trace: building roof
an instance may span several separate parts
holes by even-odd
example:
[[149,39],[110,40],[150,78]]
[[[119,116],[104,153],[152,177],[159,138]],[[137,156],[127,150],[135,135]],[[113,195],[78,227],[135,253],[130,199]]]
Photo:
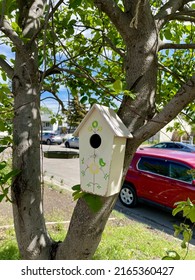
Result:
[[96,104],[94,104],[91,109],[84,118],[76,130],[75,129],[74,135],[77,136],[79,135],[79,131],[80,131],[87,120],[88,120],[95,110],[97,110],[102,116],[107,124],[111,129],[114,135],[115,136],[128,138],[132,138],[132,134],[129,132],[128,128],[124,125],[122,121],[119,117],[114,110],[102,105]]

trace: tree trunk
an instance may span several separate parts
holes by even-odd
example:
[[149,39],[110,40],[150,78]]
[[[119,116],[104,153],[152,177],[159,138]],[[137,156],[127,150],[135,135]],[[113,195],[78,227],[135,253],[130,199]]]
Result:
[[40,123],[39,104],[40,100],[39,91],[39,74],[37,65],[36,46],[34,46],[35,51],[29,50],[24,54],[17,50],[15,67],[12,85],[13,85],[14,103],[13,139],[13,168],[21,171],[20,173],[13,182],[12,187],[13,210],[15,230],[21,256],[24,259],[47,259],[51,258],[50,253],[50,247],[52,243],[46,231],[43,212],[41,182],[40,157]]
[[[137,26],[130,30],[131,36],[126,36],[125,40],[127,48],[127,52],[125,64],[127,89],[135,93],[136,98],[133,100],[129,97],[125,97],[119,111],[119,115],[123,121],[132,133],[144,123],[145,119],[149,119],[154,113],[154,99],[156,88],[157,66],[157,39],[158,37],[155,29],[155,25],[149,7],[144,8],[144,13],[137,15],[142,17],[142,21]],[[118,194],[110,197],[102,199],[103,203],[103,207],[99,212],[94,214],[86,205],[85,201],[81,199],[78,202],[75,208],[65,242],[61,243],[56,254],[57,259],[90,259],[95,252],[100,242],[102,233],[111,212],[115,204]],[[132,159],[133,155],[140,143],[134,138],[128,141],[125,158],[124,171],[124,177]],[[127,20],[126,32],[128,33],[130,20]]]

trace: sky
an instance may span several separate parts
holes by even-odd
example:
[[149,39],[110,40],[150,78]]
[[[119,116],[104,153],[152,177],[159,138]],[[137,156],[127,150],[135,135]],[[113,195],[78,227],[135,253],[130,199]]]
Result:
[[[59,106],[58,102],[53,99],[44,99],[53,96],[48,92],[44,92],[41,96],[41,100],[43,99],[45,100],[41,101],[41,106],[47,107],[55,113],[57,113],[59,108]],[[0,55],[5,55],[7,59],[7,62],[11,64],[12,64],[10,60],[15,58],[15,53],[12,52],[10,47],[4,44],[0,44]],[[66,106],[68,102],[68,95],[66,87],[62,86],[61,85],[58,95],[61,100],[62,100],[65,105]],[[0,75],[0,83],[5,83],[5,82]]]

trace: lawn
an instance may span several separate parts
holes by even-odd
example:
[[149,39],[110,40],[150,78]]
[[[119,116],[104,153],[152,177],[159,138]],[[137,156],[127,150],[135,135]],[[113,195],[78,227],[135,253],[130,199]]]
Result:
[[[181,241],[169,235],[148,226],[144,224],[128,220],[123,214],[113,211],[112,218],[108,223],[103,234],[102,239],[94,256],[94,260],[158,260],[165,256],[167,250],[175,250],[180,254],[182,258],[186,256],[186,250],[181,248]],[[0,260],[9,260],[20,259],[15,238],[14,230],[12,227],[7,229],[0,229]],[[54,225],[48,225],[48,231],[55,240],[62,240],[66,234],[66,230],[60,218]],[[185,259],[195,260],[195,246],[190,246],[189,251]],[[54,218],[56,221],[56,215],[54,212]]]

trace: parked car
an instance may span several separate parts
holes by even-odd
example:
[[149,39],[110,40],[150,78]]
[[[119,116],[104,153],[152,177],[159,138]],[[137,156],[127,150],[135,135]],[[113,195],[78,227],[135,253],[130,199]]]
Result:
[[42,143],[46,143],[48,145],[54,144],[58,144],[58,145],[62,144],[62,140],[61,136],[55,133],[47,132],[43,132],[41,136],[41,141]]
[[160,205],[166,208],[174,208],[175,202],[184,201],[188,198],[195,202],[195,179],[191,170],[195,168],[195,154],[191,153],[185,153],[177,151],[169,151],[162,149],[144,148],[136,151],[126,176],[125,181],[121,189],[119,196],[120,201],[127,207],[133,207],[137,205],[138,201],[148,202],[155,204]]
[[65,141],[65,147],[70,148],[79,148],[79,138],[77,137],[73,137]]
[[157,144],[156,144],[150,147],[153,148],[157,148],[166,149],[177,150],[187,152],[191,152],[195,153],[195,146],[193,145],[188,144],[180,142],[161,142]]

